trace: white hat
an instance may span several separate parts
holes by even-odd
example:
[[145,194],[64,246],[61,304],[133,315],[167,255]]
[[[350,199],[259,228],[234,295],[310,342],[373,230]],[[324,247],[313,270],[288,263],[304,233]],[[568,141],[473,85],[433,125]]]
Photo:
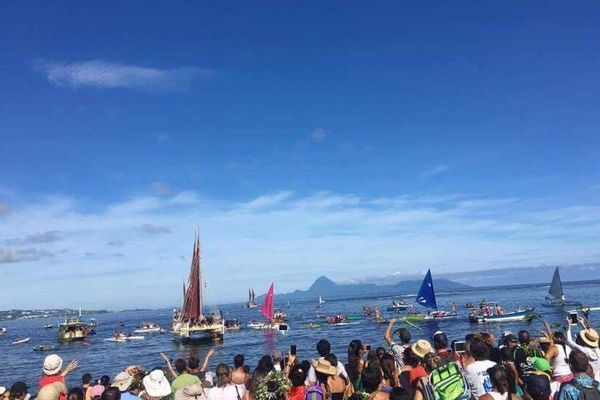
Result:
[[43,365],[43,373],[46,375],[54,375],[61,371],[63,361],[61,357],[55,354],[51,354],[45,358]]
[[158,369],[153,371],[148,375],[143,378],[143,384],[145,388],[146,393],[151,397],[163,397],[167,396],[171,394],[171,387],[162,370]]
[[7,390],[6,387],[2,386],[0,386],[0,395],[3,395],[6,391]]
[[114,378],[111,386],[116,387],[122,392],[127,391],[131,385],[132,381],[133,381],[133,377],[128,374],[129,373],[123,371],[116,375],[116,377]]

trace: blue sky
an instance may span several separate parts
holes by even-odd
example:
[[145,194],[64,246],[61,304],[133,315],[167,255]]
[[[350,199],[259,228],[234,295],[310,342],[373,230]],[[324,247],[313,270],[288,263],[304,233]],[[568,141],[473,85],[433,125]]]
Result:
[[[600,148],[600,50],[600,7],[597,2],[447,2],[113,2],[5,3],[0,6],[0,265],[4,284],[0,307],[83,306],[127,307],[177,305],[182,278],[186,277],[195,226],[201,226],[210,302],[240,301],[250,284],[261,293],[272,279],[281,291],[307,286],[323,272],[335,280],[363,279],[367,275],[435,270],[447,272],[524,265],[585,263],[600,260],[600,165],[597,160]],[[90,287],[84,299],[66,287]]]

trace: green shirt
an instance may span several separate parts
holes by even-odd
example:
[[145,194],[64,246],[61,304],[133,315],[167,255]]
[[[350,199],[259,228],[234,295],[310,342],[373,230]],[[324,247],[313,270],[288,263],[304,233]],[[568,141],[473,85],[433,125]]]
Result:
[[184,373],[180,375],[171,383],[171,386],[173,393],[180,389],[182,389],[187,386],[193,384],[201,384],[201,380],[196,376],[188,373]]

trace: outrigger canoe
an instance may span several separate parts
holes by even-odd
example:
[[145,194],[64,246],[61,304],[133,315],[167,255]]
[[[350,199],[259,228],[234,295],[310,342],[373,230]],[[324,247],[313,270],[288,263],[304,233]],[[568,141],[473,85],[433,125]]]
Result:
[[510,312],[499,315],[473,315],[469,316],[469,322],[474,323],[482,323],[511,322],[520,321],[524,320],[527,315],[534,311],[534,308],[527,308],[527,309]]

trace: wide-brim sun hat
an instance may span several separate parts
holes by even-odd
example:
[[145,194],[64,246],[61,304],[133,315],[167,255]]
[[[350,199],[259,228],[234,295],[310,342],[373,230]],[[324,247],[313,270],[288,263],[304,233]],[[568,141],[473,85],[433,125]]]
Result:
[[116,387],[122,392],[127,391],[131,385],[133,381],[133,377],[126,372],[123,371],[116,375],[116,377],[114,378],[111,386]]
[[583,342],[587,344],[588,346],[598,348],[599,336],[596,330],[589,328],[591,329],[585,329],[580,331],[579,336]]
[[411,345],[411,348],[412,352],[420,358],[424,358],[427,354],[432,352],[432,347],[429,341],[422,339],[421,339]]
[[61,370],[63,362],[62,358],[56,354],[52,354],[47,356],[44,360],[43,367],[43,373],[46,375],[53,375],[57,374]]
[[171,394],[171,387],[169,383],[162,370],[155,370],[143,378],[143,383],[147,394],[152,397],[163,397],[167,396]]
[[195,400],[206,399],[205,393],[201,384],[192,384],[184,387],[185,388],[180,389],[175,392],[175,400]]
[[0,386],[0,396],[3,396],[6,391],[7,391],[6,387],[2,386]]
[[332,376],[337,374],[337,368],[330,363],[329,361],[324,358],[320,358],[316,360],[313,360],[312,365],[315,370],[316,371],[322,373],[326,375],[330,375]]

